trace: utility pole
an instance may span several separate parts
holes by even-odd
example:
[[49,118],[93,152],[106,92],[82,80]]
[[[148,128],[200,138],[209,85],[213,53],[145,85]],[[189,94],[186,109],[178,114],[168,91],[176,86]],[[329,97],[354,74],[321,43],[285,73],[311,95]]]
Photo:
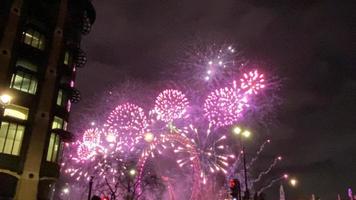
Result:
[[89,185],[88,200],[92,199],[91,198],[91,195],[93,182],[94,176],[91,176],[89,181]]

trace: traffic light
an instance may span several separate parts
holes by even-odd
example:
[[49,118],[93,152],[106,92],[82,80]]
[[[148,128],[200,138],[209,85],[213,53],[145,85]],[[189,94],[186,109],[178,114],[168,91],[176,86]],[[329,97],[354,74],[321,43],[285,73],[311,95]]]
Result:
[[231,193],[230,193],[233,199],[234,200],[241,200],[240,187],[240,181],[239,183],[238,179],[231,179],[229,183]]
[[103,200],[109,200],[109,197],[105,196],[104,196],[100,199]]

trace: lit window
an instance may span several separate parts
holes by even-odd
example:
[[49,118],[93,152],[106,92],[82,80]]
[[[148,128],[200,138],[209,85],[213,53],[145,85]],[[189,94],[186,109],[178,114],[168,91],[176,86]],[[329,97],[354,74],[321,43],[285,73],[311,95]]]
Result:
[[44,50],[45,46],[45,39],[44,35],[39,32],[32,29],[28,29],[22,33],[22,39],[24,43],[29,45],[35,48],[42,50]]
[[63,119],[55,116],[52,124],[52,129],[62,129],[63,125]]
[[57,103],[58,106],[63,106],[63,90],[60,89],[58,92],[57,99],[56,103]]
[[70,64],[72,59],[72,56],[67,50],[64,55],[64,58],[63,62],[65,65],[69,65]]
[[58,106],[65,107],[67,102],[67,96],[65,92],[61,89],[58,91],[57,99],[56,103]]
[[23,59],[19,60],[16,62],[16,66],[18,66],[29,70],[35,72],[37,72],[37,66],[30,62],[26,60],[21,60]]
[[28,118],[29,109],[27,108],[16,105],[10,104],[12,105],[7,106],[4,111],[4,116],[7,116],[23,120],[27,120]]
[[48,147],[46,159],[49,162],[57,162],[58,157],[59,157],[58,155],[60,151],[60,138],[58,134],[52,133],[51,134]]
[[55,115],[52,125],[52,129],[61,129],[66,130],[67,128],[67,122],[63,120],[63,119],[56,116]]
[[12,75],[11,83],[10,88],[12,88],[25,92],[32,94],[35,94],[37,89],[37,86],[38,82],[35,76],[21,71],[17,71],[16,73]]
[[15,123],[3,122],[5,121],[1,122],[0,133],[0,153],[15,155],[19,155],[20,153],[25,127],[21,125]]

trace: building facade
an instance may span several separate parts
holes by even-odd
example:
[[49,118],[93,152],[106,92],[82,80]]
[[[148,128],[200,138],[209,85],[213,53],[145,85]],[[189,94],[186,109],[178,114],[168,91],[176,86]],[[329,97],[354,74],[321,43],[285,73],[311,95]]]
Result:
[[0,0],[0,95],[1,99],[0,112],[0,199],[16,199],[20,200],[51,199],[55,183],[59,176],[61,151],[61,147],[66,141],[70,141],[74,137],[67,129],[71,104],[80,101],[80,93],[75,87],[75,76],[79,68],[84,67],[86,60],[85,53],[79,48],[83,35],[88,34],[95,19],[95,10],[89,0]]

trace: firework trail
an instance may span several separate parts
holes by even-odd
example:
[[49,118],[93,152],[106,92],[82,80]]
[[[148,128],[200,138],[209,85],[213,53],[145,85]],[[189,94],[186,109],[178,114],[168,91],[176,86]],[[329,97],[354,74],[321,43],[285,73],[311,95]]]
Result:
[[258,159],[260,155],[263,151],[267,143],[268,145],[271,141],[269,139],[267,140],[262,144],[257,152],[256,151],[255,157],[253,157],[249,163],[247,165],[247,169],[249,169]]
[[282,157],[281,156],[277,156],[279,157],[275,158],[271,165],[264,171],[261,172],[256,179],[252,180],[252,183],[255,183],[261,180],[262,177],[270,172],[277,163],[282,160]]
[[271,180],[269,184],[264,186],[260,189],[258,190],[257,194],[260,194],[267,189],[271,187],[277,182],[282,181],[280,180],[287,179],[288,177],[287,173],[286,175],[285,173],[283,176],[276,178],[272,180]]

